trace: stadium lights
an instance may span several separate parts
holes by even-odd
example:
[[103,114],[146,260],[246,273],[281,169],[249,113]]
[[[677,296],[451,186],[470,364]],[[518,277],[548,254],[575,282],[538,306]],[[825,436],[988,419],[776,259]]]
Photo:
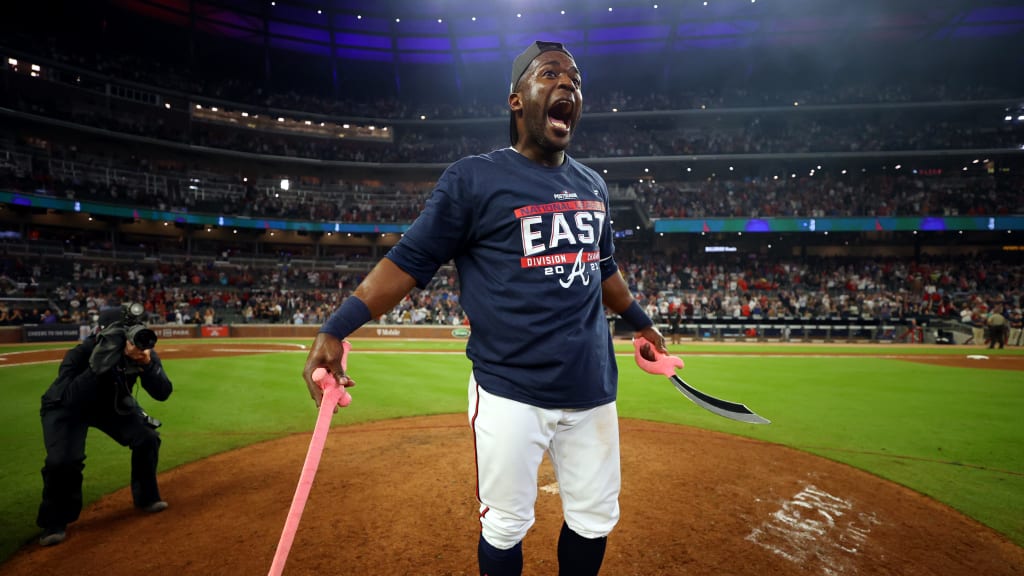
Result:
[[165,102],[164,105],[165,109],[171,109],[171,104],[167,102]]

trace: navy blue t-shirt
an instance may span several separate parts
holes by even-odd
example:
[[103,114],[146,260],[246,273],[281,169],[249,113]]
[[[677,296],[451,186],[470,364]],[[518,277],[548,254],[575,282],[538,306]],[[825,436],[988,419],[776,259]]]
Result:
[[454,259],[460,279],[460,302],[470,321],[471,335],[466,349],[478,384],[492,394],[545,408],[588,408],[614,401],[617,393],[617,368],[602,299],[601,281],[619,271],[614,261],[607,186],[597,173],[568,157],[559,168],[542,167],[509,148],[458,160],[443,173],[420,216],[386,256],[416,280],[424,288],[442,264]]

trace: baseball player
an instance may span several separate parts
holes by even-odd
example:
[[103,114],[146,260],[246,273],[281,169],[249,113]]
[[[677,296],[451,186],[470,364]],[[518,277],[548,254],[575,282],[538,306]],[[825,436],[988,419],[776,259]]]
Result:
[[606,540],[619,518],[620,464],[616,403],[617,365],[603,307],[608,307],[662,353],[666,353],[664,338],[634,299],[615,263],[607,184],[594,172],[564,153],[579,125],[582,111],[582,75],[569,51],[560,43],[535,41],[513,61],[509,98],[511,147],[456,161],[442,174],[422,214],[337,311],[323,324],[308,356],[303,375],[313,400],[319,405],[323,393],[310,376],[317,367],[329,368],[344,385],[353,385],[341,370],[342,340],[366,322],[392,309],[414,286],[425,287],[442,264],[454,259],[461,283],[461,303],[472,323],[466,354],[473,364],[468,387],[468,416],[474,440],[481,533],[477,548],[481,576],[520,575],[523,563],[522,541],[533,524],[539,464],[547,451],[559,483],[564,518],[557,550],[561,575],[596,575],[602,565]]

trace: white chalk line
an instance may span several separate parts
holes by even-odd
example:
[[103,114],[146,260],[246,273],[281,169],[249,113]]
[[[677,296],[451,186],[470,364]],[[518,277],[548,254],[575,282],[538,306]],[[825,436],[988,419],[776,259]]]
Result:
[[539,490],[548,494],[556,495],[560,493],[559,485],[557,481],[549,484],[545,485],[539,487]]
[[774,512],[759,526],[744,538],[787,560],[805,567],[818,567],[822,576],[834,576],[857,573],[856,557],[868,544],[868,537],[873,527],[882,524],[873,512],[856,512],[851,501],[835,496],[813,485],[809,484],[790,499],[782,502],[779,509]]

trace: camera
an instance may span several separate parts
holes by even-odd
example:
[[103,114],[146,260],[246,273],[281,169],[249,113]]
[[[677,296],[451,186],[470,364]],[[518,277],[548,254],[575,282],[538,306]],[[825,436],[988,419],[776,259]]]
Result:
[[[141,350],[149,350],[155,347],[158,338],[154,331],[146,327],[144,323],[145,309],[141,303],[124,303],[120,310],[113,308],[100,313],[100,330],[96,333],[97,343],[90,356],[90,366],[96,374],[102,374],[122,362],[127,340],[131,341],[135,347]],[[104,316],[111,320],[116,314],[118,318],[104,325]],[[139,367],[128,367],[137,372]]]
[[139,303],[125,303],[122,307],[122,314],[121,323],[124,327],[127,338],[140,350],[148,350],[154,348],[157,342],[158,338],[154,331],[146,327],[143,323],[145,312],[144,306]]

